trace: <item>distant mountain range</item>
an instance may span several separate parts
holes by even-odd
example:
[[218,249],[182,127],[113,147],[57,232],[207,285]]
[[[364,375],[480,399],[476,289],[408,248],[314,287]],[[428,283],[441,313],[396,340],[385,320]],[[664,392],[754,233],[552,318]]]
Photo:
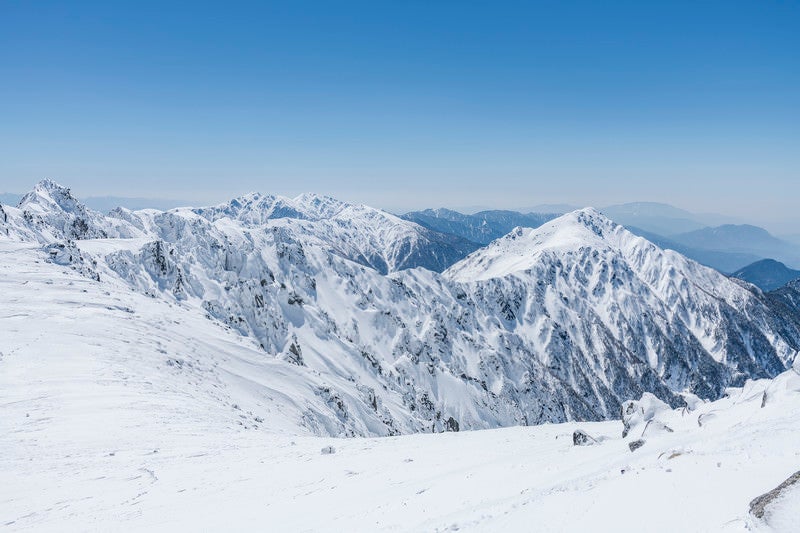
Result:
[[[734,218],[719,214],[706,213],[698,214],[663,203],[655,202],[631,202],[603,207],[598,210],[618,223],[628,226],[635,227],[659,235],[668,236],[716,225],[742,222]],[[583,207],[567,204],[540,204],[515,210],[522,213],[546,213],[563,214]]]
[[724,273],[729,273],[761,259],[762,256],[753,253],[712,250],[690,246],[664,236],[632,226],[626,226],[628,230],[635,234],[645,238],[662,248],[676,251],[705,265],[716,269]]
[[[650,202],[638,202],[605,207],[601,212],[633,233],[647,239],[663,248],[674,250],[705,265],[726,273],[732,273],[762,259],[774,259],[785,263],[790,267],[800,267],[800,244],[777,238],[762,228],[750,225],[728,223],[712,227],[708,226],[707,222],[731,221],[730,217],[712,214],[696,214],[665,204]],[[469,215],[447,209],[430,209],[406,213],[401,217],[440,232],[449,233],[468,240],[478,245],[484,245],[507,233],[517,226],[535,228],[554,218],[572,206],[557,204],[543,204],[529,209],[549,209],[553,211],[531,212],[522,212],[503,210],[488,210]]]
[[[548,204],[539,204],[531,206],[517,208],[512,210],[522,213],[551,213],[560,215],[580,209],[582,206],[570,204],[556,203],[552,203]],[[488,208],[483,210],[489,210]]]
[[651,202],[634,202],[609,206],[601,209],[602,212],[617,222],[626,226],[637,227],[650,232],[666,236],[692,231],[715,225],[736,223],[741,222],[733,217],[717,214],[698,214],[663,203]]
[[765,291],[771,291],[784,286],[789,282],[800,279],[800,270],[794,270],[787,267],[783,263],[770,259],[764,259],[751,264],[733,273],[731,276],[737,278],[747,281],[759,287]]
[[704,228],[672,236],[672,239],[682,244],[698,249],[732,253],[742,253],[755,255],[761,258],[773,258],[794,266],[800,265],[800,246],[777,238],[764,229],[756,226],[743,224],[737,225],[727,224],[721,226]]
[[[789,269],[800,269],[800,236],[797,242],[788,237],[783,239],[774,236],[764,229],[754,225],[730,223],[735,219],[717,214],[697,214],[666,204],[654,202],[633,202],[600,208],[601,212],[633,233],[643,237],[663,248],[674,250],[705,265],[727,274],[731,274],[763,259],[773,259],[784,264]],[[433,231],[426,237],[440,244],[441,257],[434,262],[423,265],[439,272],[471,252],[506,234],[516,227],[536,228],[558,216],[578,208],[567,204],[541,204],[518,210],[485,210],[469,214],[443,208],[408,212],[399,217]],[[120,206],[134,211],[147,208],[166,210],[188,204],[182,201],[110,196],[86,198],[82,203],[95,211],[108,212]],[[5,193],[0,195],[0,203],[16,207],[23,195]]]
[[652,233],[667,236],[678,233],[690,231],[706,227],[703,223],[697,220],[692,213],[666,204],[647,202],[639,202],[610,206],[600,209],[604,214],[618,223],[628,226],[636,227]]
[[482,211],[471,215],[467,215],[447,209],[426,209],[428,210],[407,213],[401,217],[436,231],[453,234],[483,246],[506,234],[516,227],[538,227],[550,220],[556,218],[558,214],[541,214],[537,213],[523,214],[515,211],[499,210]]

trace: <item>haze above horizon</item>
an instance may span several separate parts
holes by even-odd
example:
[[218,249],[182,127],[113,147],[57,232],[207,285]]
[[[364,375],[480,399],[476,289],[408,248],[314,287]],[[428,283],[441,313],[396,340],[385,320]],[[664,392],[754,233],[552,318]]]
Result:
[[475,205],[512,208],[551,202],[599,206],[645,200],[670,203],[695,212],[719,212],[771,227],[800,225],[795,209],[800,192],[800,4],[772,2],[635,3],[559,2],[409,2],[395,3],[243,3],[233,7],[209,2],[63,5],[53,2],[0,4],[0,113],[0,192],[25,192],[42,177],[52,177],[83,195],[176,198],[214,204],[253,190],[290,196],[313,191],[392,210]]

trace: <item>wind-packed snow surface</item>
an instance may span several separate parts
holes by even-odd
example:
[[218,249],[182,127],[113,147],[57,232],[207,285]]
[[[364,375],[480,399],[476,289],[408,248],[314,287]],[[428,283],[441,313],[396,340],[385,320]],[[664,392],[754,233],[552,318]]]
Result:
[[[14,208],[6,206],[0,218],[6,241],[25,248],[5,256],[8,264],[23,270],[38,260],[44,274],[75,270],[101,292],[113,292],[125,306],[137,296],[191,318],[193,325],[179,328],[176,334],[196,339],[198,329],[231,332],[239,344],[253,351],[253,365],[267,374],[292,374],[310,396],[306,403],[291,386],[285,393],[296,415],[291,422],[315,435],[371,436],[616,418],[624,401],[649,392],[673,406],[682,405],[686,391],[707,399],[717,399],[727,386],[743,384],[746,379],[774,377],[791,365],[800,346],[800,320],[785,298],[769,297],[751,285],[724,276],[631,234],[591,208],[569,213],[536,229],[518,228],[440,273],[414,266],[447,263],[450,251],[431,231],[378,210],[309,194],[292,199],[252,194],[212,208],[130,212],[119,208],[106,216],[86,209],[64,187],[44,180]],[[263,395],[256,382],[249,393],[230,402],[250,405]],[[168,351],[147,353],[165,366],[175,355]],[[194,365],[211,364],[203,353]],[[94,302],[84,295],[75,302]]]

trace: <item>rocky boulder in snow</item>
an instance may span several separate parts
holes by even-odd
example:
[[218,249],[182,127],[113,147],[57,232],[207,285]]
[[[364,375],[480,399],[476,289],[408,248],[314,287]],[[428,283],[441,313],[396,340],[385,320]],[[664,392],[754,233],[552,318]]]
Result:
[[629,448],[631,452],[633,452],[640,448],[644,445],[646,441],[643,439],[638,439],[628,443]]
[[766,510],[768,506],[782,495],[782,493],[797,485],[800,481],[800,470],[790,476],[775,488],[751,501],[750,506],[750,513],[759,518],[763,518]]
[[584,446],[593,445],[599,442],[594,438],[584,431],[580,429],[576,429],[573,433],[573,445],[578,446]]

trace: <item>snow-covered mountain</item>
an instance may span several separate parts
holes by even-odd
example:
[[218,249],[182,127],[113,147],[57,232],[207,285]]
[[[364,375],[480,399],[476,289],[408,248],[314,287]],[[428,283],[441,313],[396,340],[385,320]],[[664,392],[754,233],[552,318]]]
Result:
[[19,239],[36,240],[42,243],[50,243],[60,240],[76,240],[94,238],[124,238],[143,235],[136,228],[88,209],[71,194],[70,190],[59,185],[50,179],[38,183],[33,190],[23,196],[16,207],[5,206],[0,218],[4,219],[5,234]]
[[[649,240],[661,248],[674,250],[700,263],[728,274],[765,257],[764,250],[748,246],[737,252],[719,248],[715,245],[699,243],[697,248],[664,236],[689,229],[705,228],[697,219],[687,219],[680,216],[696,216],[665,204],[647,203],[640,202],[602,208],[601,212],[633,233]],[[505,235],[517,226],[535,228],[558,216],[554,211],[526,212],[495,210],[484,211],[469,215],[442,208],[405,213],[402,217],[439,232],[460,236],[479,245],[485,245]],[[706,230],[695,232],[701,235]],[[573,211],[579,208],[572,208],[567,211]],[[565,211],[556,211],[561,215]],[[552,206],[556,208],[569,206]]]
[[244,228],[258,228],[272,221],[281,220],[301,232],[317,235],[335,249],[334,253],[384,273],[417,267],[422,267],[436,271],[443,270],[475,249],[474,244],[460,237],[435,231],[405,220],[384,211],[365,206],[346,203],[330,197],[311,194],[303,194],[293,199],[254,193],[215,207],[191,210],[213,222],[223,219],[238,221]]
[[[4,207],[0,218],[9,246],[23,246],[14,255],[19,283],[24,283],[30,265],[59,277],[71,266],[100,292],[124,301],[151,302],[167,317],[170,308],[185,318],[167,326],[177,339],[194,335],[184,324],[207,321],[211,338],[224,329],[250,351],[236,371],[191,374],[198,387],[224,386],[227,404],[240,406],[256,419],[269,420],[271,409],[287,409],[283,423],[322,435],[371,435],[484,428],[534,423],[617,418],[623,402],[649,392],[676,407],[687,393],[717,399],[729,385],[742,385],[747,378],[772,377],[789,367],[800,349],[800,318],[774,310],[792,303],[772,298],[746,283],[733,280],[632,234],[591,208],[570,213],[534,229],[518,228],[439,274],[422,266],[445,267],[455,246],[442,241],[440,234],[381,211],[309,194],[292,199],[252,194],[215,207],[166,211],[117,209],[107,216],[88,210],[55,183],[43,182],[16,207]],[[201,349],[188,353],[174,342],[155,354],[152,362],[191,371],[221,363]],[[279,383],[262,377],[243,387],[227,387],[228,379],[249,380],[251,375],[293,376]],[[56,264],[35,263],[39,256]]]

